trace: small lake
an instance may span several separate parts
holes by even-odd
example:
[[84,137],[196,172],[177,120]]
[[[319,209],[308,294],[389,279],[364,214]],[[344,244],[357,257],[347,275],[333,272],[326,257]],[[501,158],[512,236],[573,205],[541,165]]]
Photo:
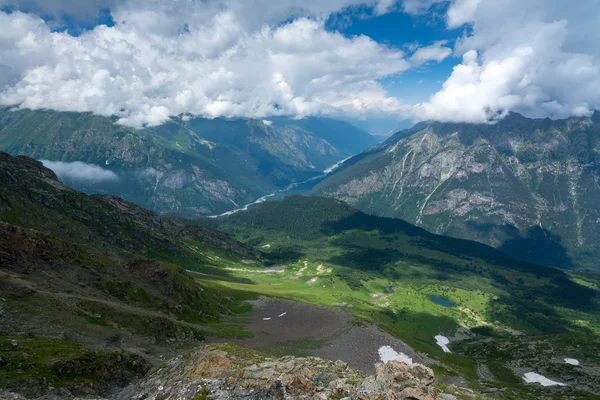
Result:
[[457,304],[448,299],[441,297],[440,297],[432,295],[428,296],[428,298],[432,302],[445,307],[455,307],[458,305]]

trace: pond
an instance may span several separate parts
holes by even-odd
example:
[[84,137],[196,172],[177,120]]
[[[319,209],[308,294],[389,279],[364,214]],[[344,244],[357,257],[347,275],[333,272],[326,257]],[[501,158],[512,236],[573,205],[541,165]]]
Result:
[[427,298],[431,301],[439,305],[446,307],[455,307],[458,305],[457,304],[448,299],[441,297],[431,295]]

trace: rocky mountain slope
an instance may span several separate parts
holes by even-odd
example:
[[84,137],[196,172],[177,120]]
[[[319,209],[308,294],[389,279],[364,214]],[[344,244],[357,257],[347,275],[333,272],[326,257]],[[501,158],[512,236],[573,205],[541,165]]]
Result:
[[[296,399],[325,400],[335,398],[407,400],[434,400],[438,398],[432,386],[435,378],[432,370],[420,364],[409,365],[395,361],[377,365],[376,375],[370,377],[349,368],[341,361],[334,362],[312,357],[308,358],[285,357],[274,359],[262,354],[230,345],[213,345],[203,347],[168,361],[140,381],[116,395],[116,399],[125,400],[159,399],[166,400],[189,400]],[[23,396],[0,391],[3,399],[12,400],[25,400]]]
[[224,234],[205,227],[189,225],[160,217],[138,206],[110,196],[88,196],[62,185],[53,173],[36,160],[0,153],[0,387],[35,396],[46,394],[50,387],[70,395],[103,394],[144,375],[161,357],[173,355],[200,342],[206,333],[220,334],[214,323],[237,303],[238,294],[199,285],[193,275],[171,262],[211,265],[220,255],[259,263],[259,253]]
[[226,250],[242,257],[255,258],[259,257],[259,252],[236,241],[223,233],[198,225],[186,225],[174,219],[162,218],[154,213],[135,204],[127,202],[117,197],[105,195],[86,195],[63,185],[52,171],[46,168],[38,161],[25,157],[14,157],[0,151],[0,219],[5,222],[36,230],[47,234],[85,244],[109,248],[113,246],[140,254],[153,252],[202,259],[202,254],[199,249],[189,245],[186,241],[194,242],[199,245],[210,246]]
[[[309,358],[266,359],[265,355],[246,361],[229,348],[192,350],[206,337],[220,341],[251,339],[253,331],[244,329],[248,317],[234,315],[251,308],[241,301],[264,295],[297,298],[309,303],[343,308],[361,319],[375,323],[427,356],[414,361],[432,360],[443,381],[433,385],[460,398],[474,398],[473,392],[453,386],[474,385],[474,390],[503,390],[522,399],[580,397],[597,394],[597,370],[591,349],[597,348],[598,314],[598,283],[595,277],[517,261],[482,244],[437,236],[403,221],[366,215],[335,199],[294,196],[278,202],[260,204],[240,213],[213,220],[245,241],[245,245],[213,229],[162,218],[145,209],[111,196],[82,194],[59,183],[54,173],[33,159],[0,154],[0,388],[19,394],[0,393],[0,397],[53,399],[134,397],[155,394],[157,399],[260,398],[263,394],[318,397],[322,393],[359,398],[413,396],[432,396],[432,385],[412,377],[420,368],[395,364],[382,366],[373,379],[337,363]],[[502,354],[508,366],[494,361],[495,342],[518,348],[521,338],[557,332],[552,350],[545,352],[541,371],[568,384],[550,390],[525,385],[519,375],[535,366],[507,351]],[[264,350],[274,354],[290,354],[325,343],[322,338],[300,337]],[[296,318],[297,311],[286,305],[284,310],[258,315],[260,323],[286,322],[286,318]],[[450,354],[435,343],[440,332],[452,339]],[[561,366],[562,356],[578,357],[583,367]],[[441,306],[430,299],[436,294],[454,302],[454,306]],[[358,319],[350,323],[348,335],[359,331],[351,327],[365,325]],[[262,378],[273,371],[285,384]],[[125,391],[119,390],[136,379],[143,379]],[[205,367],[207,354],[216,372]],[[548,343],[543,336],[530,343]],[[164,361],[178,354],[183,354],[172,362]],[[458,341],[465,340],[463,352]]]
[[600,238],[600,115],[597,111],[592,117],[561,120],[529,119],[514,113],[494,125],[483,125],[427,122],[418,124],[410,130],[400,132],[383,143],[346,162],[343,167],[316,186],[315,192],[343,200],[364,211],[378,215],[401,218],[436,233],[474,240],[491,245],[521,259],[566,268],[580,267],[598,270],[597,258],[600,254]]
[[84,169],[75,164],[62,165],[61,179],[74,188],[90,193],[107,193],[114,194],[158,212],[190,216],[217,214],[247,203],[285,186],[317,175],[327,167],[376,143],[376,139],[350,124],[313,118],[304,122],[281,118],[276,123],[270,121],[231,119],[174,118],[160,126],[136,130],[115,124],[113,119],[85,113],[72,113],[48,111],[13,110],[0,107],[0,149],[15,155],[25,155],[35,158],[69,163],[78,161],[96,165],[96,169]]
[[[0,398],[13,400],[30,399],[58,400],[78,398],[137,399],[147,398],[184,399],[332,398],[350,396],[358,398],[436,399],[433,372],[427,367],[394,362],[378,366],[377,374],[371,377],[347,367],[345,363],[312,358],[284,357],[280,359],[229,345],[200,346],[205,335],[224,339],[233,333],[230,324],[219,325],[218,320],[231,312],[246,295],[232,290],[199,284],[191,273],[174,264],[157,260],[163,258],[176,262],[208,265],[220,258],[239,259],[241,265],[260,265],[258,252],[217,231],[160,217],[140,207],[111,196],[88,196],[62,185],[53,173],[36,160],[0,153]],[[162,360],[183,353],[170,361]]]

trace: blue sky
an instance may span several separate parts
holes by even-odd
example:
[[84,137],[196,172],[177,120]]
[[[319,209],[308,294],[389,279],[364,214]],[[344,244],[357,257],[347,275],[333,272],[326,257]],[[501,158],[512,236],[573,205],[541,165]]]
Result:
[[[442,39],[452,43],[463,33],[463,28],[455,29],[448,29],[443,18],[438,13],[443,13],[444,7],[437,8],[435,13],[431,12],[424,15],[412,15],[399,9],[380,15],[373,15],[370,8],[366,6],[358,6],[345,9],[328,17],[326,23],[326,29],[339,32],[348,37],[364,35],[382,44],[405,51],[410,51],[411,46],[431,44]],[[432,62],[415,69],[378,80],[393,96],[400,97],[410,102],[423,102],[440,89],[442,84],[450,75],[454,66],[461,61],[456,57],[450,56],[441,62]],[[98,8],[96,15],[89,15],[84,18],[64,12],[54,15],[50,13],[40,13],[41,17],[51,26],[54,32],[66,31],[73,36],[78,36],[85,32],[93,29],[99,25],[114,26],[110,8]],[[7,13],[16,10],[35,12],[31,7],[17,7],[13,5],[2,7]],[[396,122],[379,122],[385,126],[395,126]]]
[[300,117],[312,115],[366,121],[378,132],[425,119],[470,122],[492,122],[513,110],[534,117],[564,118],[573,115],[588,115],[600,106],[600,56],[597,0],[584,0],[568,5],[562,0],[289,0],[87,0],[0,0],[0,87],[0,105],[88,112],[118,117],[119,123],[136,127],[159,125],[174,115],[187,114],[209,117],[241,117],[265,119],[279,114]]
[[[333,16],[329,19],[328,29],[337,30],[347,36],[360,35],[365,35],[381,43],[407,51],[411,45],[419,44],[427,45],[440,40],[446,40],[452,44],[463,32],[463,28],[448,29],[443,19],[431,13],[416,16],[400,11],[397,11],[378,16],[363,17],[354,12],[347,12],[349,21],[345,23],[335,23],[341,17]],[[461,61],[458,57],[450,56],[441,62],[432,62],[415,69],[397,75],[384,78],[379,81],[387,88],[391,95],[402,98],[411,103],[423,102],[440,89],[444,81],[451,75],[453,67]]]

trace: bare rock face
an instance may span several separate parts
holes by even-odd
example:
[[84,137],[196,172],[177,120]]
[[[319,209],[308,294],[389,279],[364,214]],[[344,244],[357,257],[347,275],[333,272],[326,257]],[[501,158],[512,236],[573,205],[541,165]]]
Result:
[[600,176],[600,111],[589,117],[576,117],[563,120],[530,119],[514,113],[495,124],[471,124],[423,122],[410,129],[398,132],[383,143],[353,158],[315,187],[314,193],[342,200],[367,213],[387,217],[400,218],[437,234],[478,241],[500,249],[512,256],[530,262],[564,268],[581,267],[597,270],[598,244],[600,237],[600,187],[597,183]]
[[432,369],[420,364],[409,365],[398,361],[391,361],[384,364],[377,364],[376,376],[370,376],[359,386],[356,399],[365,400],[388,399],[434,400],[437,398],[435,390],[431,386],[435,380]]
[[273,359],[256,352],[226,344],[222,345],[210,345],[183,356],[173,359],[138,383],[127,388],[117,396],[118,400],[136,400],[149,399],[162,400],[215,399],[225,400],[252,399],[305,399],[315,400],[324,399],[383,400],[436,400],[438,395],[432,385],[435,379],[431,369],[420,364],[410,365],[395,361],[377,365],[377,373],[373,376],[366,376],[362,372],[351,369],[342,361],[335,362],[313,357],[302,358],[288,357]]

